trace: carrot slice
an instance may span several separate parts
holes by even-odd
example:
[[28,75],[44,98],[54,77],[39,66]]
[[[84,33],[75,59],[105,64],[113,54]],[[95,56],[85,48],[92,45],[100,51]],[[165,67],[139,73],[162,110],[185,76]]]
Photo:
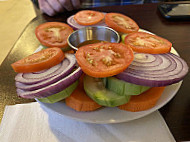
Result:
[[133,112],[143,111],[151,108],[155,106],[158,100],[161,96],[165,88],[166,87],[155,87],[151,88],[145,92],[139,95],[133,96],[131,96],[131,98],[129,102],[123,105],[117,107],[120,109]]
[[77,111],[93,111],[101,107],[102,107],[102,106],[93,101],[90,97],[87,96],[84,90],[83,83],[82,79],[80,79],[79,85],[77,87],[70,96],[65,99],[65,101],[66,105],[72,108]]

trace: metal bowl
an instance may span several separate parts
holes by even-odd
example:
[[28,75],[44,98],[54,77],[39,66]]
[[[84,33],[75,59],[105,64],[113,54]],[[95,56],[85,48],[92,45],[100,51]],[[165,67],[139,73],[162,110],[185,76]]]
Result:
[[108,27],[101,26],[97,26],[95,27],[88,27],[82,28],[74,32],[69,36],[67,40],[68,40],[68,43],[70,47],[76,50],[78,50],[77,46],[85,41],[90,40],[98,40],[112,42],[118,43],[120,41],[120,37],[118,33],[114,30]]

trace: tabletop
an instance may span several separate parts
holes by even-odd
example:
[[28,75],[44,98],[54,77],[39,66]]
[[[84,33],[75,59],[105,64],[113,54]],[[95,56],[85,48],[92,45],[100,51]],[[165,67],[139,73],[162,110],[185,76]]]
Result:
[[[187,62],[188,66],[190,66],[190,60],[189,56],[190,52],[190,21],[170,21],[162,17],[160,13],[157,8],[157,4],[144,4],[142,5],[136,5],[118,6],[106,7],[92,8],[95,10],[106,12],[117,12],[122,13],[130,17],[136,21],[141,28],[149,31],[167,39],[173,43],[173,46],[182,58]],[[10,64],[28,55],[32,54],[39,45],[39,41],[35,38],[34,33],[35,27],[41,23],[48,21],[59,21],[66,22],[67,17],[72,15],[78,11],[74,11],[72,12],[58,15],[54,17],[50,17],[46,15],[40,15],[31,21],[15,44],[12,49],[3,62],[0,67],[0,121],[2,117],[5,105],[11,105],[21,103],[27,103],[35,100],[30,100],[19,98],[16,93],[16,90],[14,78],[16,74],[11,68]],[[173,99],[163,107],[158,111],[160,111],[176,141],[185,141],[190,140],[190,108],[190,93],[189,95],[190,89],[189,85],[190,81],[190,74],[189,72],[183,81],[182,85],[177,93]]]
[[14,0],[0,0],[0,42],[1,40],[0,47],[1,50],[0,55],[0,64],[1,64],[7,55],[14,44],[17,40],[23,30],[26,26],[32,19],[36,17],[36,13],[33,5],[31,1],[29,0],[18,0],[20,1]]

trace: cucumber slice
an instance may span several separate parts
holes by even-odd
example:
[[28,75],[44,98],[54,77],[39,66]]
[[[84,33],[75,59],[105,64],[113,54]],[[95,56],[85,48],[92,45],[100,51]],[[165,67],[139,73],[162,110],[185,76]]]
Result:
[[114,107],[124,104],[128,102],[130,98],[130,96],[122,96],[115,93],[105,88],[104,84],[102,79],[96,78],[91,77],[86,75],[84,78],[83,83],[84,81],[84,89],[88,96],[92,99],[98,104],[103,106]]
[[78,81],[77,81],[62,91],[53,95],[46,97],[42,98],[38,98],[39,101],[46,103],[54,103],[62,100],[71,95],[71,94],[76,88],[78,84]]
[[138,95],[146,91],[152,87],[138,85],[126,82],[122,80],[120,80],[114,77],[108,77],[106,81],[106,88],[107,88],[112,91],[118,94],[119,95]]

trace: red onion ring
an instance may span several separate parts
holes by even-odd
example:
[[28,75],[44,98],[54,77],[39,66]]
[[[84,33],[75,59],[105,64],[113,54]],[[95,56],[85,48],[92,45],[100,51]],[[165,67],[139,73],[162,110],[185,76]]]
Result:
[[65,54],[65,59],[59,64],[49,69],[38,72],[30,73],[18,73],[15,78],[16,82],[16,87],[23,89],[24,85],[29,85],[38,84],[42,82],[43,81],[47,80],[51,78],[52,81],[56,79],[57,78],[63,77],[71,73],[71,72],[75,66],[76,62],[75,56],[72,54]]
[[[67,23],[75,30],[76,30],[86,27],[86,26],[81,25],[76,22],[73,17],[75,16],[73,15],[68,18],[67,19]],[[106,25],[104,20],[103,20],[98,23],[93,25],[90,25],[87,27],[92,26],[108,26]]]
[[128,68],[123,72],[115,76],[119,79],[132,83],[139,85],[154,87],[157,87],[170,85],[178,82],[182,80],[188,72],[188,66],[186,62],[183,59],[176,55],[172,53],[160,54],[152,54],[138,53],[134,53],[134,60]]
[[63,78],[58,81],[54,83],[44,87],[36,90],[28,91],[17,88],[17,92],[18,96],[19,96],[23,98],[31,99],[36,98],[40,98],[47,97],[51,95],[55,94],[63,90],[72,84],[77,80],[78,80],[81,75],[82,75],[82,71],[80,67],[79,66],[76,70],[64,78]]
[[[76,62],[75,56],[71,54],[67,54],[66,53],[65,58],[60,64],[58,67],[55,67],[55,66],[49,69],[42,72],[35,73],[31,74],[24,75],[26,74],[24,73],[23,72],[23,77],[25,76],[25,78],[23,78],[19,78],[27,82],[27,80],[32,80],[34,78],[38,81],[33,84],[27,84],[16,81],[16,87],[23,90],[27,90],[30,91],[42,88],[43,87],[48,86],[50,84],[54,83],[71,73],[75,66]],[[37,76],[39,78],[35,78]],[[49,75],[50,77],[46,76]],[[29,78],[26,78],[27,76]]]

